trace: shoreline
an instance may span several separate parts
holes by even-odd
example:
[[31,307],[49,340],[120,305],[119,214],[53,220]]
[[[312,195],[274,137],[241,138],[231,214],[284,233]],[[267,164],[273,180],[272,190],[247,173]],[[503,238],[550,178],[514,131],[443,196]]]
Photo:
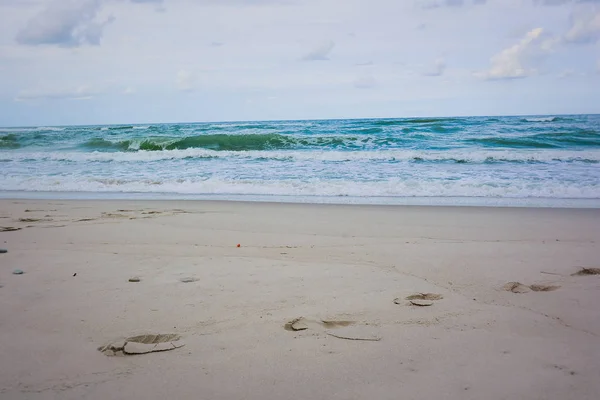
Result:
[[348,205],[399,206],[456,207],[516,208],[555,208],[578,209],[600,209],[600,199],[580,198],[510,198],[472,197],[384,197],[380,196],[364,197],[340,196],[292,196],[270,195],[210,195],[194,194],[134,192],[125,193],[117,192],[42,192],[0,191],[0,201],[8,200],[51,201],[57,200],[72,201],[190,201],[248,203]]

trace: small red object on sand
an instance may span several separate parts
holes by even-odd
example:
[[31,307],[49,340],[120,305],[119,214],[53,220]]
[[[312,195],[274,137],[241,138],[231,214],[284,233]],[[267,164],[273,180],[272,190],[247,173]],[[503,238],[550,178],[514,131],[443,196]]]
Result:
[[241,244],[237,244],[238,249],[240,246],[241,248]]

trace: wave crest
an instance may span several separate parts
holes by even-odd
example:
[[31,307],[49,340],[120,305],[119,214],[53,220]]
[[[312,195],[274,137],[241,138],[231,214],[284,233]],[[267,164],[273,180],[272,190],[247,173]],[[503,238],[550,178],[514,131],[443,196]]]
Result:
[[213,134],[211,135],[202,135],[179,138],[163,138],[159,137],[140,140],[126,140],[114,142],[103,138],[93,138],[84,143],[82,147],[92,150],[145,151],[182,150],[194,148],[198,148],[209,149],[217,151],[242,151],[276,149],[281,149],[290,147],[298,141],[294,139],[283,135],[273,134],[253,134],[239,135]]

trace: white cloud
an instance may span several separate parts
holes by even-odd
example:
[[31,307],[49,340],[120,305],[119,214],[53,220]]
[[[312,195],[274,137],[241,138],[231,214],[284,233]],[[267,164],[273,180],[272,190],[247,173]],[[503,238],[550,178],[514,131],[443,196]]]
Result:
[[329,41],[317,47],[302,57],[302,60],[307,61],[316,61],[329,60],[329,54],[333,49],[335,45],[334,41]]
[[179,90],[188,92],[194,90],[195,84],[195,77],[193,73],[188,70],[180,70],[177,74],[176,81],[176,85]]
[[[541,42],[539,48],[544,51],[549,52],[554,52],[562,46],[563,48],[568,45],[594,44],[600,40],[600,8],[590,4],[575,5],[570,17],[570,25],[568,30],[563,34],[555,36],[546,36]],[[588,2],[596,1],[600,4],[600,0],[588,0]],[[546,5],[555,5],[549,3]]]
[[15,101],[28,101],[49,99],[58,100],[62,99],[73,100],[89,100],[100,93],[87,86],[80,86],[73,88],[54,89],[46,90],[28,90],[22,91],[15,97]]
[[491,58],[491,67],[489,70],[477,73],[476,76],[487,80],[509,79],[522,78],[535,74],[537,71],[531,68],[527,68],[526,64],[526,60],[533,48],[539,40],[543,31],[543,28],[536,28],[527,33],[523,39],[518,43],[502,51]]
[[125,87],[127,88],[123,89],[122,94],[127,95],[135,94],[136,93],[136,89],[132,87]]
[[571,17],[571,26],[568,32],[564,36],[564,41],[568,43],[594,43],[600,39],[600,11],[593,8],[583,7],[576,10]]
[[97,20],[98,13],[102,5],[101,0],[54,0],[44,9],[30,20],[16,35],[16,41],[23,45],[57,45],[63,47],[76,47],[84,45],[99,45],[103,34],[103,29],[115,19],[110,17],[102,21]]
[[442,58],[438,58],[434,63],[429,70],[423,73],[423,75],[428,76],[435,77],[443,75],[444,72],[446,68],[446,63],[444,59]]
[[[15,38],[18,44],[31,46],[42,45],[56,45],[60,47],[79,47],[85,45],[99,46],[101,41],[105,28],[116,20],[112,15],[100,20],[99,15],[105,5],[116,1],[112,0],[49,0],[44,8],[26,23],[17,33]],[[155,5],[157,11],[164,11],[163,0],[128,0],[133,4],[150,4]],[[15,4],[24,5],[29,4],[22,0],[15,0]]]

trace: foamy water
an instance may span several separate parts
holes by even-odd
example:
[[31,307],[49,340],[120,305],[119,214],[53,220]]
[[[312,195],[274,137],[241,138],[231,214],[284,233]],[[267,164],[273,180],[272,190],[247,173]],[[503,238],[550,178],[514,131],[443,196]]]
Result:
[[455,199],[460,198],[503,199],[600,199],[600,115],[576,116],[440,118],[417,119],[302,121],[66,127],[0,128],[0,189],[5,193],[78,193],[112,195],[140,194],[168,196],[216,196],[223,198],[300,199],[317,202],[333,198],[352,198],[354,202],[366,202],[395,203],[401,198]]

